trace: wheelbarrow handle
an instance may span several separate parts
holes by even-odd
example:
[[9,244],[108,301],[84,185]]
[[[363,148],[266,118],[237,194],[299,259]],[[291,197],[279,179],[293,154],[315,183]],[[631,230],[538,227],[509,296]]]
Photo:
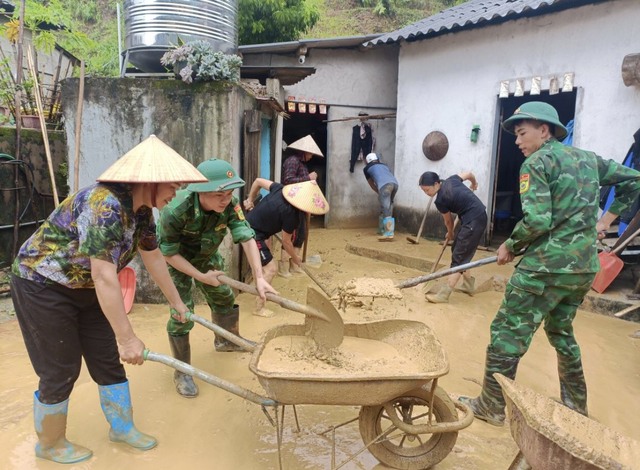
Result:
[[275,406],[279,404],[268,397],[261,396],[249,390],[229,382],[221,378],[196,368],[188,364],[169,356],[153,352],[146,348],[143,353],[143,357],[145,361],[149,361],[158,362],[169,366],[183,373],[202,380],[210,384],[250,401],[263,406]]
[[[329,321],[329,318],[321,312],[306,305],[303,305],[293,301],[268,292],[266,295],[267,300],[275,303],[289,310],[295,311],[327,321]],[[258,290],[255,286],[249,285],[223,275],[219,275],[218,280],[223,283],[237,289],[254,295],[259,296]]]

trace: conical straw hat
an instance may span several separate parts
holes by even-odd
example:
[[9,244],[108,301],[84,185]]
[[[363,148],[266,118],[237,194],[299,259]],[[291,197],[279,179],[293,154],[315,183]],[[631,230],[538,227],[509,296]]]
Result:
[[301,151],[310,153],[317,156],[324,157],[324,156],[318,146],[310,135],[308,135],[288,145],[287,149],[293,149]]
[[329,205],[316,181],[311,180],[303,182],[295,183],[284,186],[282,191],[285,199],[292,205],[301,211],[317,215],[326,214],[329,210]]
[[170,147],[154,135],[150,136],[121,157],[96,179],[100,182],[147,183],[192,183],[209,181],[195,167]]

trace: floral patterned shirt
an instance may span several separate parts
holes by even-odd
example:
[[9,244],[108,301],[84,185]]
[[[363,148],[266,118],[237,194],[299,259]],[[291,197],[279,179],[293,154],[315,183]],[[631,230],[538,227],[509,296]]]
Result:
[[36,282],[47,284],[55,283],[71,288],[94,288],[91,272],[90,257],[113,263],[120,272],[134,257],[138,248],[149,252],[157,248],[156,229],[151,208],[144,206],[134,213],[130,185],[97,183],[81,190],[63,201],[48,218],[22,246],[12,266],[12,271],[16,276]]

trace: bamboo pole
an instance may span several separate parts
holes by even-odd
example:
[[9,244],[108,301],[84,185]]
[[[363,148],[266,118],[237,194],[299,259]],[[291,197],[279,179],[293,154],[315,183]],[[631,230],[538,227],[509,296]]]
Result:
[[75,128],[75,141],[74,164],[74,191],[79,191],[79,178],[80,158],[81,128],[83,106],[84,86],[85,63],[82,59],[81,64],[77,110]]
[[43,111],[41,98],[37,74],[34,68],[30,46],[27,50],[27,56],[29,68],[34,81],[34,91],[36,102],[46,154],[51,181],[54,203],[55,208],[59,205],[59,201],[55,179],[55,177],[49,144],[48,135],[46,127],[46,123]]

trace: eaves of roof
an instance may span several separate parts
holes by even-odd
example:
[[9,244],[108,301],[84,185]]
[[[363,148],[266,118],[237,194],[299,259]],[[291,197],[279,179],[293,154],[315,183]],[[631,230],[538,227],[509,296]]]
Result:
[[299,47],[304,46],[308,49],[318,48],[325,49],[350,48],[361,48],[364,43],[371,41],[380,36],[379,34],[343,37],[320,39],[301,39],[297,41],[248,45],[243,45],[238,47],[238,51],[244,54],[293,53],[297,51]]

